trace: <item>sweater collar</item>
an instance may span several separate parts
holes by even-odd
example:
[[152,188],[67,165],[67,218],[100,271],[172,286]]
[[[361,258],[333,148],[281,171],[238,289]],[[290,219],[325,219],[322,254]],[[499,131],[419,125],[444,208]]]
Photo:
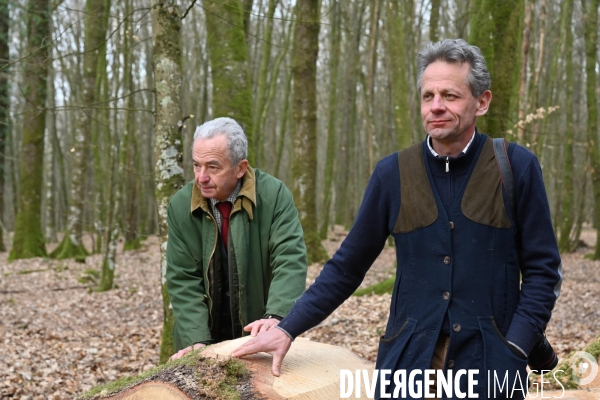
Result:
[[[434,157],[440,157],[445,158],[445,156],[441,156],[433,149],[431,136],[429,134],[426,139],[426,142],[430,151]],[[452,158],[456,158],[459,157],[463,154],[466,154],[469,148],[473,142],[477,132],[476,128],[472,135],[470,140],[458,156]]]

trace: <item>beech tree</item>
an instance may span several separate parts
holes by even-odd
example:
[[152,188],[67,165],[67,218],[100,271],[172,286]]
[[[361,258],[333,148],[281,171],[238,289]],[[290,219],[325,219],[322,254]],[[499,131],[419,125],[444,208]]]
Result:
[[317,117],[316,76],[318,49],[319,26],[319,0],[298,0],[296,14],[300,19],[296,25],[296,39],[293,66],[293,107],[295,127],[293,137],[293,154],[292,169],[294,180],[293,192],[296,205],[298,209],[306,243],[309,263],[327,259],[327,254],[321,242],[318,231],[316,197],[317,153]]
[[154,53],[155,117],[155,166],[156,198],[159,218],[158,223],[161,253],[161,287],[163,298],[163,326],[160,357],[161,363],[166,362],[174,352],[174,348],[172,336],[173,324],[173,316],[166,284],[166,253],[168,232],[167,217],[167,207],[171,196],[184,185],[184,171],[182,167],[182,143],[180,130],[183,125],[182,111],[180,103],[181,81],[182,74],[181,67],[181,22],[177,2],[173,0],[152,0],[152,22]]
[[87,252],[82,242],[84,203],[88,161],[87,156],[88,144],[92,136],[91,132],[93,108],[96,98],[96,87],[97,69],[99,57],[99,49],[104,45],[107,29],[106,25],[108,21],[105,15],[110,9],[110,0],[86,0],[85,34],[85,44],[84,49],[82,79],[79,96],[81,108],[77,114],[77,118],[75,126],[75,138],[72,151],[73,163],[69,204],[69,210],[67,220],[67,230],[59,246],[51,253],[51,257],[62,259],[75,257],[80,260],[85,259]]
[[12,248],[8,260],[46,256],[45,239],[41,224],[41,213],[43,165],[46,110],[47,77],[50,51],[50,5],[48,0],[29,0],[27,4],[27,35],[26,56],[23,60],[24,76],[22,91],[25,100],[23,124],[23,131],[22,150],[20,156],[20,183],[18,197],[18,209]]
[[594,208],[594,215],[593,222],[597,232],[597,239],[593,259],[600,260],[600,152],[598,144],[598,107],[596,90],[597,86],[596,70],[598,55],[597,49],[598,31],[598,9],[600,4],[600,0],[581,0],[582,7],[584,12],[585,49],[586,57],[585,67],[586,77],[587,121],[587,135],[589,158],[593,188]]
[[4,243],[4,231],[5,227],[3,221],[2,211],[4,208],[5,159],[6,141],[9,131],[9,113],[10,105],[8,80],[9,50],[8,44],[9,34],[9,17],[8,0],[0,0],[0,252],[6,251]]
[[247,13],[243,13],[244,9],[240,0],[203,0],[207,30],[207,42],[212,73],[212,83],[213,113],[214,117],[229,117],[235,119],[244,130],[249,142],[249,152],[248,157],[252,165],[254,161],[254,150],[252,110],[252,95],[248,72],[248,53],[244,28],[244,15],[248,16],[253,2],[246,1]]

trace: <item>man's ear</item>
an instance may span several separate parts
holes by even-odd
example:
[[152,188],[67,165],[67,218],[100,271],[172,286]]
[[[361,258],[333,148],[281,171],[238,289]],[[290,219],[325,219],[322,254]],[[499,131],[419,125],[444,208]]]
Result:
[[244,159],[245,160],[240,161],[237,167],[238,169],[237,173],[236,174],[237,179],[239,179],[243,177],[247,170],[248,166],[248,160]]
[[492,99],[492,94],[490,90],[486,90],[485,92],[480,95],[477,101],[477,105],[476,116],[482,116],[486,114],[488,110],[490,103]]

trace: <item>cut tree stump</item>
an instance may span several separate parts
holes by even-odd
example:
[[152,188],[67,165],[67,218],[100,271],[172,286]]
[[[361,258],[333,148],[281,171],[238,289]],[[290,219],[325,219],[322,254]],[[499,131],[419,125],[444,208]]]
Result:
[[[310,341],[299,337],[292,345],[283,362],[280,377],[274,377],[271,372],[272,357],[264,352],[239,359],[250,374],[235,386],[240,399],[247,400],[271,399],[318,400],[340,399],[340,370],[368,370],[371,377],[374,364],[341,347]],[[202,379],[211,379],[216,369],[220,368],[230,357],[231,352],[251,338],[246,337],[236,340],[223,342],[206,348],[201,352],[200,363],[196,366],[184,365],[169,367],[118,393],[97,396],[93,399],[132,400],[187,400],[220,399],[224,397],[200,383]],[[545,390],[551,388],[544,388],[544,398],[561,398],[565,400],[600,400],[600,372],[594,381],[578,390]],[[540,398],[541,394],[532,389],[527,399]],[[217,387],[219,377],[215,375],[217,384],[212,387]],[[362,394],[364,399],[366,395],[363,387]],[[211,360],[208,364],[204,360]]]
[[[354,370],[368,370],[371,377],[374,364],[356,355],[349,350],[336,346],[315,342],[299,337],[292,345],[283,362],[280,378],[271,374],[272,358],[270,354],[260,353],[239,359],[245,366],[249,374],[249,380],[237,388],[241,399],[271,399],[324,400],[340,398],[340,369]],[[192,400],[218,397],[199,395],[190,390],[198,382],[190,368],[187,373],[179,371],[175,374],[169,374],[169,370],[164,371],[144,381],[109,397],[94,397],[115,400]],[[201,352],[201,356],[222,361],[229,358],[232,351],[250,339],[250,336],[209,346]],[[166,383],[164,376],[177,375],[174,379],[170,376]]]

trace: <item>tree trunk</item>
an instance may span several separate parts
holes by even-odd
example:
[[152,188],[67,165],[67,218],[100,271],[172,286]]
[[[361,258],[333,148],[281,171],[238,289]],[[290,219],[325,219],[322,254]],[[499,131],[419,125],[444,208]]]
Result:
[[82,80],[81,85],[80,104],[81,108],[77,114],[77,119],[75,125],[75,138],[72,151],[73,165],[71,177],[71,189],[67,222],[67,230],[59,246],[51,253],[51,257],[62,259],[74,257],[80,261],[85,259],[87,252],[82,242],[84,204],[88,159],[87,154],[92,122],[93,107],[96,97],[96,82],[99,50],[104,44],[107,30],[107,26],[102,22],[107,22],[105,16],[109,11],[106,7],[106,0],[86,0],[85,38]]
[[429,40],[432,42],[436,42],[439,40],[438,35],[438,29],[440,12],[441,0],[431,0],[430,26],[429,35]]
[[374,163],[373,154],[373,139],[375,135],[375,122],[374,118],[375,110],[375,84],[378,64],[377,59],[378,54],[377,51],[379,35],[379,26],[381,7],[381,0],[371,0],[371,8],[368,51],[367,71],[368,73],[365,82],[364,94],[365,96],[365,124],[367,160],[366,167],[366,173],[361,174],[360,178],[362,182],[368,181],[368,179],[373,170]]
[[122,140],[122,148],[120,154],[120,185],[118,189],[122,198],[122,208],[124,212],[124,240],[123,251],[139,249],[141,245],[140,238],[137,233],[138,229],[139,180],[135,172],[138,167],[138,154],[137,131],[135,123],[135,102],[133,72],[134,49],[133,44],[133,11],[132,0],[128,0],[126,4],[126,13],[127,18],[124,42],[125,42],[124,57],[124,87],[126,91],[126,97],[125,125]]
[[163,328],[161,345],[160,362],[164,364],[174,352],[172,335],[173,323],[173,317],[166,285],[166,254],[168,230],[167,221],[167,206],[172,195],[184,185],[184,172],[182,168],[182,140],[180,128],[183,124],[181,118],[183,114],[180,105],[180,97],[182,77],[181,55],[181,24],[178,9],[178,3],[174,0],[152,0],[152,23],[154,51],[155,117],[155,161],[156,198],[158,210],[158,221],[161,249],[161,286],[163,298]]
[[565,41],[563,54],[567,55],[565,58],[566,80],[565,84],[566,124],[564,143],[564,164],[562,180],[563,184],[562,190],[561,219],[557,221],[560,229],[559,240],[559,251],[563,253],[574,251],[571,240],[571,233],[574,227],[574,212],[573,208],[574,192],[573,178],[574,164],[574,160],[573,153],[574,149],[575,131],[573,109],[573,102],[574,72],[572,56],[573,34],[571,29],[572,23],[573,6],[574,0],[566,0],[562,23],[562,27],[565,37]]
[[493,0],[474,0],[470,26],[471,31],[469,37],[470,44],[480,47],[484,56],[492,78],[492,85],[491,90],[494,97],[493,102],[486,116],[478,118],[478,128],[483,132],[495,137],[503,137],[511,127],[511,101],[516,101],[516,83],[514,78],[518,76],[518,72],[520,56],[517,48],[522,33],[521,24],[523,12],[523,2],[519,0],[508,0],[500,2]]
[[207,38],[212,74],[213,100],[213,116],[218,117],[229,117],[234,119],[241,125],[248,139],[249,147],[248,159],[254,163],[254,147],[252,117],[252,96],[248,73],[248,54],[243,26],[243,19],[242,6],[240,0],[227,0],[223,1],[203,0],[207,30]]
[[354,202],[354,196],[358,190],[353,169],[347,166],[355,165],[355,142],[357,127],[356,99],[357,95],[357,82],[360,70],[360,47],[361,29],[366,0],[358,0],[354,2],[342,2],[348,18],[347,24],[350,28],[347,34],[345,53],[345,69],[342,111],[344,115],[341,128],[340,141],[341,152],[338,156],[339,163],[346,167],[340,172],[336,190],[339,193],[347,193],[348,195],[340,197],[336,211],[336,223],[350,227],[354,220],[356,206]]
[[287,179],[286,171],[280,172],[281,168],[285,144],[286,144],[288,135],[289,116],[290,96],[292,84],[292,73],[287,73],[283,99],[284,99],[283,112],[282,110],[281,119],[279,124],[280,130],[279,140],[277,144],[276,163],[274,169],[275,173],[285,182]]
[[245,36],[247,38],[249,37],[250,23],[251,16],[253,5],[254,0],[243,0],[243,24]]
[[[263,44],[262,55],[259,71],[259,75],[257,87],[257,94],[255,104],[254,116],[255,126],[255,164],[263,169],[264,157],[264,151],[265,143],[263,143],[263,129],[261,116],[262,116],[266,101],[267,85],[267,78],[269,70],[269,63],[271,56],[271,46],[273,26],[273,17],[277,6],[278,0],[269,0],[268,5],[267,17],[265,23],[265,36]],[[272,81],[276,81],[275,76],[278,71],[272,70]]]
[[531,16],[534,5],[529,3],[529,0],[525,0],[525,18],[522,45],[521,65],[519,85],[519,107],[517,123],[518,124],[517,131],[517,138],[520,144],[524,144],[525,142],[524,130],[525,124],[525,117],[527,110],[526,88],[527,76],[528,54],[530,46]]
[[396,143],[395,144],[398,150],[405,148],[412,144],[413,129],[410,116],[411,110],[409,98],[409,92],[407,75],[408,65],[413,61],[407,59],[408,47],[407,43],[409,39],[405,34],[406,29],[404,25],[406,20],[404,9],[404,3],[397,0],[391,3],[392,7],[388,10],[387,15],[388,52],[389,56],[388,63],[388,74],[390,75]]
[[293,75],[293,108],[295,128],[293,135],[292,173],[294,182],[293,191],[304,233],[309,264],[315,262],[325,260],[328,256],[321,242],[318,231],[316,199],[317,153],[317,89],[316,82],[317,62],[319,46],[319,0],[298,0],[296,14],[299,19],[296,25],[295,48],[292,71]]
[[9,51],[8,43],[9,37],[9,17],[8,0],[0,0],[0,252],[5,252],[4,238],[5,222],[3,217],[4,213],[5,195],[4,191],[6,162],[5,152],[7,147],[5,145],[8,134],[10,125],[9,117],[10,103],[10,98],[8,78]]
[[338,98],[337,94],[339,66],[340,62],[341,38],[341,20],[340,5],[337,0],[331,8],[330,17],[331,32],[330,37],[330,65],[329,69],[330,73],[329,88],[328,114],[327,137],[327,153],[325,171],[324,196],[322,211],[322,216],[323,223],[321,227],[320,235],[321,239],[326,239],[328,229],[330,224],[331,206],[331,201],[335,187],[333,181],[336,171],[336,146],[337,142],[336,137],[337,108]]
[[596,79],[597,48],[598,30],[598,9],[600,0],[589,0],[586,8],[586,0],[582,0],[582,7],[584,11],[584,24],[586,56],[586,64],[585,68],[586,76],[587,120],[587,134],[588,148],[592,182],[593,188],[592,187],[594,202],[594,227],[597,231],[597,240],[593,259],[600,260],[600,154],[598,136],[598,113],[596,89],[597,88]]
[[[543,63],[545,40],[546,12],[546,0],[542,0],[541,7],[540,25],[538,58],[534,75],[533,84],[534,89],[532,94],[533,96],[531,104],[534,108],[533,111],[539,110],[540,104],[539,97],[540,89],[539,84]],[[540,127],[540,122],[538,119],[533,125],[532,140],[533,149],[537,155],[541,155],[544,141],[546,135],[540,139],[539,131]]]
[[44,150],[45,148],[44,169],[45,193],[43,205],[44,207],[44,229],[45,239],[47,243],[56,243],[57,241],[55,218],[55,186],[56,178],[53,172],[55,163],[54,150],[54,139],[57,133],[55,104],[54,81],[55,74],[53,69],[50,68],[47,85],[47,109],[51,111],[46,114],[46,132]]
[[25,98],[25,104],[23,120],[23,137],[20,161],[20,178],[18,201],[18,210],[13,241],[13,246],[9,256],[9,260],[46,256],[45,241],[41,225],[42,180],[43,172],[44,141],[48,66],[50,62],[50,3],[46,0],[30,0],[27,5],[27,47],[26,52],[29,56],[24,59],[24,79],[22,91]]
[[[94,181],[96,198],[94,216],[95,214],[96,244],[94,250],[95,253],[102,253],[106,235],[108,210],[111,208],[111,204],[108,200],[109,192],[107,182],[110,178],[111,172],[104,173],[105,170],[111,171],[109,158],[111,142],[110,138],[113,136],[108,128],[110,116],[109,103],[109,81],[107,71],[106,42],[98,50],[98,65],[96,69],[96,86],[95,90],[97,102],[106,106],[94,111],[95,117],[91,127],[91,139],[93,144],[92,151],[94,174]],[[105,13],[103,17],[107,20],[103,23],[108,27],[108,13]],[[111,0],[106,0],[107,2],[105,9],[110,10],[110,6]]]

